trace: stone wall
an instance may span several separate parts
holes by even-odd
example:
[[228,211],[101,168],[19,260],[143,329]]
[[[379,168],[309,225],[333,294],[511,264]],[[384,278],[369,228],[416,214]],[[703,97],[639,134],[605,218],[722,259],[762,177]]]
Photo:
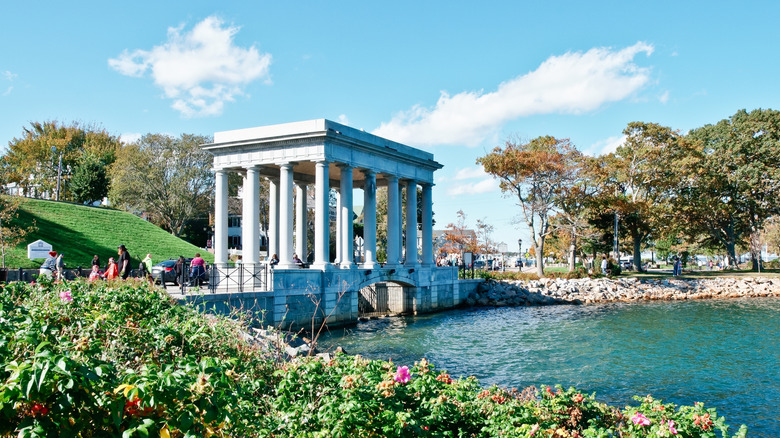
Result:
[[711,279],[677,279],[641,280],[636,278],[614,279],[543,279],[531,281],[488,281],[479,285],[466,299],[466,304],[472,306],[515,306],[528,305],[573,304],[649,300],[682,300],[720,298],[761,297],[780,297],[780,279],[772,279],[764,277],[720,277]]
[[[273,291],[224,294],[209,294],[185,297],[181,300],[204,305],[207,309],[228,315],[235,308],[250,310],[262,316],[262,323],[290,330],[311,329],[312,325],[318,327],[327,318],[328,325],[335,326],[353,324],[358,321],[360,290],[368,286],[382,284],[379,289],[386,288],[388,313],[407,314],[432,312],[455,307],[461,304],[466,295],[461,293],[456,268],[398,267],[399,268],[357,269],[276,269],[272,271],[269,280]],[[475,282],[467,282],[466,291],[473,289]]]

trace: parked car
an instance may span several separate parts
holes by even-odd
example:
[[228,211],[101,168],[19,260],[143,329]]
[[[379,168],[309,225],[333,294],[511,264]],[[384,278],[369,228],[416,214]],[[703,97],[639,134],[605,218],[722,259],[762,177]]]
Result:
[[[156,284],[160,284],[160,275],[166,284],[171,283],[178,285],[179,283],[174,270],[174,265],[177,261],[173,259],[169,259],[161,262],[153,266],[151,272]],[[191,258],[185,258],[184,271],[184,281],[189,283],[190,275],[190,266]],[[201,284],[208,281],[208,271],[200,279]]]
[[175,272],[173,268],[176,260],[166,260],[157,264],[153,266],[151,272],[152,276],[155,280],[155,284],[160,284],[160,277],[166,283],[171,283],[178,284]]
[[484,260],[478,260],[474,262],[474,268],[477,269],[484,269],[486,264]]

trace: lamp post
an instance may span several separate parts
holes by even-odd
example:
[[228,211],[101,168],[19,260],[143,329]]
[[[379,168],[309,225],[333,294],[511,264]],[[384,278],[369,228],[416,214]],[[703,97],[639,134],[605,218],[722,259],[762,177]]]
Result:
[[[62,151],[59,151],[58,168],[57,173],[56,196],[55,200],[58,201],[60,200],[61,174],[62,172],[62,155],[63,155]],[[57,152],[56,145],[51,147],[52,152]]]
[[518,255],[520,262],[519,272],[520,271],[522,271],[523,260],[522,251],[522,239],[518,239]]

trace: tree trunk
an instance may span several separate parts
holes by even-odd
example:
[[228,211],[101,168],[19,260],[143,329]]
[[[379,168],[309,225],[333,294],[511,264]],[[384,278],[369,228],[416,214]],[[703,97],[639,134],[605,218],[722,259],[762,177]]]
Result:
[[736,255],[735,247],[735,243],[731,240],[726,243],[727,259],[727,266],[735,268],[738,266]]
[[573,272],[576,267],[576,230],[572,229],[571,244],[569,250],[569,272]]
[[633,237],[633,261],[635,269],[639,272],[643,272],[641,261],[641,246],[642,236],[638,235]]
[[543,253],[544,239],[540,237],[540,243],[534,243],[534,247],[536,259],[537,274],[540,278],[544,277]]

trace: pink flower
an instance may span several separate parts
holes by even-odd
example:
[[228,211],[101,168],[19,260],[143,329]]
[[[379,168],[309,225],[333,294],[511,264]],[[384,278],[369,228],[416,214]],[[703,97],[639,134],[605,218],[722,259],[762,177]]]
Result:
[[642,414],[638,412],[635,412],[635,414],[631,419],[635,425],[647,426],[651,424],[650,420]]
[[411,379],[411,378],[408,367],[406,366],[399,366],[398,365],[396,374],[394,378],[395,381],[404,384],[408,383]]
[[60,292],[59,296],[61,300],[70,302],[71,301],[73,300],[70,290],[68,290]]
[[677,431],[675,427],[674,426],[674,421],[670,420],[668,421],[669,431],[673,434],[671,435],[676,435],[677,433]]
[[534,424],[531,429],[530,432],[530,436],[534,436],[535,434],[540,428],[539,424]]

